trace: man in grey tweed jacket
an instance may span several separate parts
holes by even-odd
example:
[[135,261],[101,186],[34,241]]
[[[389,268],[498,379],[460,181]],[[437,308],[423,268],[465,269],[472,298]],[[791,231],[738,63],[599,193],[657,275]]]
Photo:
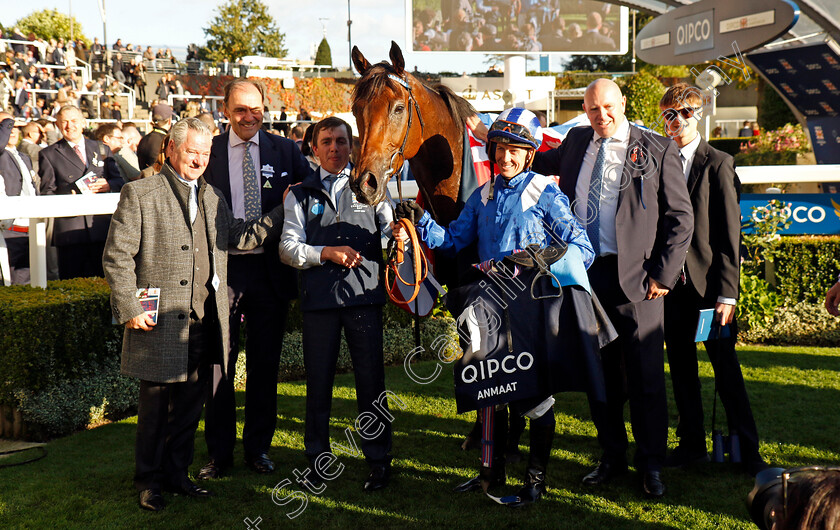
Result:
[[[104,272],[112,291],[111,302],[115,319],[126,327],[123,339],[121,373],[141,379],[136,446],[136,470],[134,480],[141,508],[159,512],[164,506],[162,489],[192,497],[210,497],[210,492],[191,483],[187,471],[193,457],[195,433],[206,396],[211,364],[227,366],[228,346],[227,248],[253,249],[272,237],[279,238],[283,219],[282,206],[251,222],[235,219],[217,190],[200,178],[208,163],[212,136],[206,125],[194,118],[179,121],[170,131],[171,139],[166,148],[167,162],[159,174],[127,184],[122,191],[119,205],[112,219],[103,259]],[[149,287],[161,289],[156,323],[142,308],[136,291]]]

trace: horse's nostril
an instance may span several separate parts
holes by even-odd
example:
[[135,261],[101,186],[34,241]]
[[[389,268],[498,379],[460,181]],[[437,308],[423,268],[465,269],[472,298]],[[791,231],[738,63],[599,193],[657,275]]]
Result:
[[376,179],[372,173],[369,172],[364,175],[362,183],[363,187],[366,187],[375,190],[376,188]]

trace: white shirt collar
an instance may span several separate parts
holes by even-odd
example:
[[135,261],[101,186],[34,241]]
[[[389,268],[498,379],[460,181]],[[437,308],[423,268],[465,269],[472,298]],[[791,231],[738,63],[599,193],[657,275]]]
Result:
[[258,146],[259,146],[259,139],[260,135],[259,130],[250,140],[243,140],[231,129],[229,136],[229,145],[232,147],[236,147],[248,141],[252,142]]
[[[319,167],[319,175],[321,182],[330,175],[332,174],[322,167]],[[350,168],[350,163],[337,175],[341,176],[345,176],[345,177],[349,176]]]
[[[621,124],[617,129],[615,133],[611,138],[615,140],[627,142],[629,139],[630,130],[630,126],[629,121],[624,117]],[[602,137],[595,131],[593,140],[597,140]]]
[[68,140],[66,140],[68,144],[69,144],[71,148],[75,148],[77,145],[80,149],[80,150],[84,151],[85,147],[85,142],[83,137],[79,142],[72,142]]
[[690,161],[694,155],[699,146],[701,138],[701,135],[698,133],[694,139],[686,145],[684,147],[680,148],[680,152],[686,161]]

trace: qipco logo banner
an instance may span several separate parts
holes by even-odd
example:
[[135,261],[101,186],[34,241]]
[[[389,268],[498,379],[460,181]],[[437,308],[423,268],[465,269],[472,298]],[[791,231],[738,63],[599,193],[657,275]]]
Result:
[[[789,228],[780,232],[783,235],[825,235],[840,234],[840,194],[782,194],[778,195],[760,194],[743,194],[740,204],[742,224],[751,218],[756,222],[762,222],[765,214],[768,201],[775,199],[781,200],[787,204],[783,215],[787,216],[792,222]],[[744,233],[752,232],[745,228]]]

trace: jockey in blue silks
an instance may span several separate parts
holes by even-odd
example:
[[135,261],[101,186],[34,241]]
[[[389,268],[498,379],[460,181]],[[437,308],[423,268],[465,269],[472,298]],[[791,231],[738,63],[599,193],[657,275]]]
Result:
[[[477,241],[480,263],[475,266],[498,283],[498,276],[516,281],[537,275],[536,270],[502,266],[512,254],[543,265],[543,274],[549,277],[557,298],[547,302],[534,293],[547,291],[534,280],[530,294],[524,291],[513,297],[508,296],[514,291],[506,290],[505,301],[489,292],[491,282],[483,280],[461,289],[450,290],[446,301],[457,318],[467,313],[455,313],[480,297],[491,303],[490,314],[496,310],[505,315],[504,331],[488,337],[488,325],[479,332],[485,338],[477,340],[495,350],[476,353],[475,341],[456,366],[456,395],[459,411],[477,409],[483,426],[480,475],[457,487],[456,491],[487,490],[505,483],[505,440],[507,436],[507,402],[513,414],[531,418],[529,459],[524,485],[517,495],[501,498],[506,505],[523,506],[537,501],[546,491],[545,476],[555,429],[552,394],[559,389],[591,391],[593,386],[604,389],[598,354],[599,327],[605,318],[593,309],[586,270],[594,258],[594,252],[585,231],[572,214],[568,199],[553,179],[530,171],[531,163],[542,139],[538,118],[525,108],[509,108],[491,124],[487,139],[488,156],[499,172],[470,196],[458,218],[445,227],[439,225],[413,201],[401,202],[396,209],[397,218],[415,218],[418,235],[431,248],[458,251]],[[586,336],[573,343],[586,353],[591,362],[587,365],[586,385],[547,382],[545,372],[517,380],[507,379],[493,387],[484,387],[476,393],[473,386],[461,385],[469,391],[459,393],[459,371],[467,367],[475,372],[483,361],[497,355],[496,366],[510,353],[516,353],[513,343],[529,352],[558,349],[558,335],[565,335],[571,325],[573,337]],[[539,258],[548,247],[559,248],[562,258],[550,264]],[[575,361],[564,360],[554,364],[565,370],[566,366],[580,367]],[[543,351],[542,356],[548,360],[554,354]],[[471,383],[477,377],[463,377]],[[542,368],[553,366],[546,360]]]

